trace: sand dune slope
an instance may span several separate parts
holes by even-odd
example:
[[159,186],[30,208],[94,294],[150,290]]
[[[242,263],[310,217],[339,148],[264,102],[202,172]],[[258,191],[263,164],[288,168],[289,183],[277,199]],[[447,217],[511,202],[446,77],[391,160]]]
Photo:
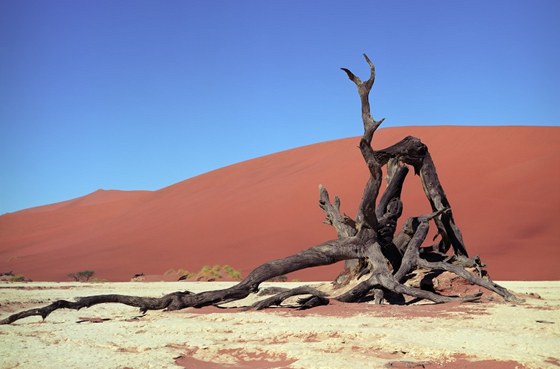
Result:
[[[161,274],[172,267],[198,271],[204,264],[229,264],[246,272],[264,261],[285,256],[334,237],[334,231],[322,223],[324,217],[317,204],[319,183],[325,185],[330,192],[341,197],[343,210],[353,217],[368,175],[358,151],[356,137],[307,146],[247,161],[189,179],[157,191],[98,191],[80,198],[0,216],[0,272],[12,270],[36,280],[67,280],[67,273],[92,268],[100,278],[111,280],[129,280],[134,273]],[[376,134],[374,145],[379,148],[387,146],[408,135],[419,137],[428,145],[470,253],[480,255],[494,278],[512,280],[560,280],[558,265],[560,228],[556,223],[560,210],[560,127],[447,127],[406,127],[382,129]],[[404,194],[405,216],[431,212],[418,178],[409,174]],[[293,277],[320,280],[331,279],[341,266],[331,266],[301,272]]]

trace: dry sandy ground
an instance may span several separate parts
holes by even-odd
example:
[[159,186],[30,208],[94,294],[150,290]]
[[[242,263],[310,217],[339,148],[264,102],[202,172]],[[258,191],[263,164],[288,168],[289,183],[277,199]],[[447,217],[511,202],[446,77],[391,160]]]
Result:
[[[505,286],[526,297],[526,303],[518,305],[503,303],[396,306],[361,304],[336,304],[301,312],[280,308],[261,312],[211,308],[173,312],[151,312],[140,318],[136,309],[127,306],[106,304],[79,311],[56,311],[44,322],[34,316],[12,324],[0,326],[0,368],[186,368],[196,369],[237,368],[306,368],[475,368],[479,369],[560,368],[560,281],[552,282],[502,282]],[[46,304],[56,299],[104,293],[118,293],[156,296],[179,290],[198,291],[226,286],[230,283],[115,283],[87,284],[41,282],[43,283],[0,284],[0,317],[23,308]],[[542,298],[530,297],[529,293],[538,294]]]

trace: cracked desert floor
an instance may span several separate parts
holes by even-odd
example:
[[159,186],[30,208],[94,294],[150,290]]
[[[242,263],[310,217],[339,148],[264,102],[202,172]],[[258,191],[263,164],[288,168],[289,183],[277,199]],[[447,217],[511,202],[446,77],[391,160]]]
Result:
[[[135,308],[122,305],[106,304],[78,311],[60,310],[54,312],[44,322],[38,317],[25,318],[11,325],[0,325],[0,368],[106,368],[179,368],[202,369],[243,368],[271,369],[276,368],[430,368],[521,369],[560,368],[560,282],[499,282],[527,300],[522,305],[503,302],[398,306],[363,304],[333,304],[304,311],[296,311],[283,307],[261,311],[242,311],[238,308],[222,309],[215,308],[189,309],[173,312],[151,311],[142,317]],[[48,304],[55,300],[95,294],[115,293],[156,297],[173,291],[186,290],[196,292],[230,286],[227,282],[79,283],[38,282],[34,283],[0,283],[0,318],[20,310]],[[267,283],[262,286],[295,286],[295,283]],[[250,297],[246,300],[235,302],[236,306],[246,305],[258,297]]]

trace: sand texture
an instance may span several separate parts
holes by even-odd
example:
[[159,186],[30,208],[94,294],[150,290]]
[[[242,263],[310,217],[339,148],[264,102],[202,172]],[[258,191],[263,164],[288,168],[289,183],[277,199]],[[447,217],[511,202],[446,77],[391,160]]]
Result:
[[[336,304],[305,311],[296,311],[280,308],[258,312],[211,308],[191,309],[175,312],[151,312],[141,317],[136,309],[122,305],[106,304],[79,311],[56,310],[44,323],[37,317],[27,318],[12,325],[0,326],[0,368],[135,368],[174,368],[207,369],[240,368],[306,368],[468,368],[472,369],[555,368],[560,367],[560,282],[502,282],[505,286],[525,297],[527,302],[519,305],[504,303],[482,303],[400,306],[361,304]],[[23,308],[46,304],[56,299],[104,293],[118,293],[157,296],[177,290],[198,291],[226,287],[229,283],[111,283],[89,284],[67,283],[0,283],[0,317]],[[245,304],[254,300],[253,296],[235,305]]]
[[[203,265],[228,264],[246,274],[263,262],[283,257],[336,237],[334,229],[322,223],[324,216],[318,205],[318,184],[324,184],[331,194],[341,196],[343,211],[351,216],[355,215],[368,175],[354,137],[311,145],[247,161],[198,176],[156,191],[98,191],[80,198],[0,216],[0,272],[14,271],[35,280],[68,281],[67,273],[95,269],[97,277],[111,281],[129,281],[134,274],[159,275],[172,268],[197,272]],[[375,135],[374,148],[386,147],[409,135],[421,138],[428,146],[438,170],[439,177],[453,209],[455,219],[462,231],[469,254],[481,256],[494,280],[559,280],[560,228],[556,223],[560,207],[560,127],[439,127],[405,127],[381,129]],[[410,173],[405,184],[403,218],[432,212],[417,177]],[[340,265],[298,271],[289,277],[307,280],[332,280],[341,269]]]

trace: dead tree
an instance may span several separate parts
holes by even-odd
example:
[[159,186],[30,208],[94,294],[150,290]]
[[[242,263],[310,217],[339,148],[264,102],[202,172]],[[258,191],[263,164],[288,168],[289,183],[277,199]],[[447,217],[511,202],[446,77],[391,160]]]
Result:
[[[340,212],[340,201],[337,196],[332,203],[326,189],[320,185],[320,206],[326,214],[326,222],[334,227],[338,237],[285,258],[268,262],[251,271],[245,279],[230,288],[199,293],[177,292],[157,298],[140,297],[114,294],[82,297],[74,301],[58,300],[47,306],[16,313],[0,321],[0,324],[9,324],[28,316],[40,316],[44,319],[52,312],[58,309],[78,309],[104,303],[119,303],[140,308],[141,312],[152,310],[176,310],[192,307],[217,306],[244,298],[259,291],[259,287],[262,282],[302,269],[345,261],[344,272],[333,282],[335,292],[330,294],[308,286],[278,292],[271,297],[260,301],[248,308],[261,309],[280,304],[289,297],[303,295],[299,302],[299,308],[309,308],[314,306],[328,304],[331,298],[344,302],[358,302],[369,299],[379,302],[390,300],[388,296],[407,296],[439,303],[454,301],[474,301],[480,298],[480,293],[463,296],[452,296],[439,294],[433,291],[410,286],[404,283],[412,272],[420,270],[438,272],[446,271],[453,273],[471,283],[480,286],[497,294],[507,301],[519,301],[512,293],[495,283],[481,272],[483,265],[478,258],[469,258],[461,233],[453,218],[452,208],[439,181],[435,166],[427,147],[417,138],[410,136],[391,146],[380,150],[373,150],[373,135],[384,119],[375,120],[370,113],[369,94],[375,81],[375,67],[368,57],[364,55],[370,70],[369,78],[363,82],[347,68],[341,68],[357,87],[360,98],[364,132],[358,145],[370,175],[355,219]],[[397,234],[397,222],[402,213],[401,191],[410,166],[420,178],[424,191],[432,209],[432,213],[410,218],[405,223]],[[435,223],[440,241],[430,247],[421,247],[427,235],[430,221]],[[382,182],[382,169],[387,166],[387,187],[377,202]],[[479,271],[474,273],[465,268]]]

